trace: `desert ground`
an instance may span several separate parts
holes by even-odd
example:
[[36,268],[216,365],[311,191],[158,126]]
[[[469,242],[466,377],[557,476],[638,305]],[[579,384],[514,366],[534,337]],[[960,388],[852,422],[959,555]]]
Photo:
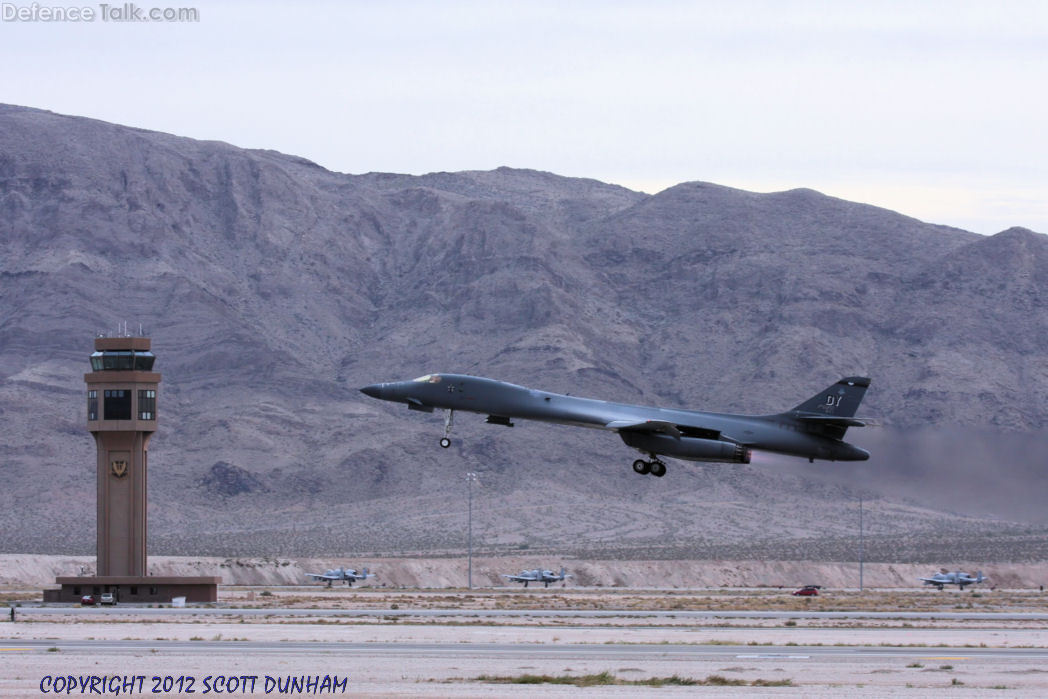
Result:
[[[600,560],[540,554],[472,558],[474,587],[499,587],[507,585],[501,575],[542,567],[557,571],[564,566],[572,576],[568,587],[688,589],[698,587],[791,587],[814,583],[833,588],[858,588],[860,568],[857,562],[837,562],[758,560]],[[306,575],[340,567],[367,568],[376,575],[366,586],[393,588],[444,588],[467,587],[467,557],[452,555],[444,557],[379,557],[359,556],[345,558],[237,557],[232,558],[149,556],[149,575],[221,576],[223,585],[300,585],[308,581]],[[96,559],[92,556],[0,554],[0,588],[16,586],[38,587],[52,585],[57,576],[79,575],[82,568],[92,575]],[[951,560],[940,563],[951,570],[982,571],[989,579],[988,586],[1012,589],[1035,589],[1048,584],[1048,562],[1026,563],[987,563]],[[863,584],[872,588],[911,588],[940,568],[936,565],[868,562],[863,565]]]
[[[1033,583],[1046,572],[1037,566],[983,566],[986,575],[1015,576],[1029,584],[940,591],[895,581],[913,574],[906,566],[865,565],[863,592],[850,585],[852,571],[802,562],[639,562],[563,561],[568,570],[627,570],[630,585],[580,585],[575,578],[546,588],[475,584],[484,565],[509,573],[525,567],[559,567],[560,561],[474,560],[474,588],[396,583],[399,575],[453,579],[464,559],[398,559],[362,561],[150,560],[165,572],[211,574],[214,565],[229,579],[216,604],[182,610],[119,605],[115,608],[39,607],[40,590],[54,575],[75,573],[92,558],[0,556],[0,599],[15,608],[16,621],[0,622],[0,696],[40,696],[72,678],[143,678],[135,693],[174,696],[194,691],[246,697],[266,694],[265,678],[345,678],[345,694],[360,696],[543,696],[575,694],[581,684],[593,696],[682,695],[696,690],[732,696],[977,696],[996,689],[1008,696],[1048,696],[1048,596]],[[275,574],[338,565],[371,566],[377,577],[358,587],[305,585],[294,575]],[[800,599],[789,594],[793,584],[824,584],[820,597]],[[680,568],[695,578],[690,585],[673,577]],[[266,577],[256,584],[232,579]]]

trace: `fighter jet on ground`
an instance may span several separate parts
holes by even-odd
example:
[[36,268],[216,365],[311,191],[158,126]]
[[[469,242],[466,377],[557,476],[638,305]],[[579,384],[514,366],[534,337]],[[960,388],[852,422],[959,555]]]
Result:
[[871,381],[865,377],[846,377],[787,412],[761,416],[750,416],[647,407],[565,395],[536,390],[492,379],[454,374],[429,374],[414,380],[370,385],[360,390],[367,395],[379,399],[404,403],[412,410],[431,412],[436,408],[445,409],[445,429],[440,445],[446,449],[452,443],[449,438],[455,410],[487,414],[487,423],[512,427],[514,418],[603,429],[617,432],[625,444],[649,456],[632,462],[635,473],[664,477],[667,468],[660,456],[707,462],[749,463],[752,449],[816,459],[849,461],[869,459],[869,452],[841,440],[849,427],[865,426],[870,422],[853,417]]
[[318,580],[327,581],[327,587],[331,587],[333,582],[338,581],[344,581],[348,586],[352,586],[354,581],[364,580],[375,575],[369,573],[368,568],[364,568],[361,574],[357,574],[356,569],[341,568],[329,570],[322,574],[307,573],[306,576]]
[[936,586],[941,592],[947,584],[957,584],[962,592],[966,585],[982,583],[987,579],[983,576],[980,570],[975,576],[959,571],[949,572],[945,569],[941,569],[941,571],[929,578],[920,578],[923,583]]
[[521,571],[518,575],[509,575],[503,574],[502,576],[513,582],[523,582],[525,589],[530,582],[542,582],[547,589],[551,583],[565,580],[573,575],[567,574],[562,566],[559,575],[558,575],[549,570],[541,570],[537,569]]

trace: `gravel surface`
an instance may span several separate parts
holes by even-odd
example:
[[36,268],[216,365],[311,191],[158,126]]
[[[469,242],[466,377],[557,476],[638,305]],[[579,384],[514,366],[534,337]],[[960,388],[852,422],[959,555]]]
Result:
[[[275,608],[270,616],[216,619],[203,615],[147,619],[132,616],[22,615],[18,623],[0,623],[0,696],[41,696],[41,680],[60,675],[144,675],[143,694],[151,694],[152,678],[194,676],[195,693],[202,693],[206,677],[213,694],[216,676],[257,676],[254,692],[238,691],[224,696],[262,696],[264,677],[348,677],[346,694],[361,696],[558,696],[578,693],[573,685],[499,684],[477,678],[540,675],[577,677],[605,672],[622,682],[675,676],[710,682],[745,682],[746,686],[703,686],[705,694],[743,696],[897,696],[972,696],[1007,687],[1007,696],[1048,696],[1048,632],[1043,623],[937,621],[914,624],[898,620],[664,620],[630,614],[597,620],[580,618],[549,620],[484,616],[429,619],[421,617],[311,618],[284,616]],[[695,688],[603,685],[586,689],[588,696],[689,695]],[[789,686],[751,686],[756,682],[789,682]],[[738,609],[758,601],[738,595]]]

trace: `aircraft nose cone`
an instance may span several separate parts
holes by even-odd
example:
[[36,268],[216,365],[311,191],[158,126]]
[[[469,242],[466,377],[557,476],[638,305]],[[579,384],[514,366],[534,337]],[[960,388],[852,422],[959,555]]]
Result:
[[360,389],[361,392],[373,398],[382,399],[384,384],[371,384]]

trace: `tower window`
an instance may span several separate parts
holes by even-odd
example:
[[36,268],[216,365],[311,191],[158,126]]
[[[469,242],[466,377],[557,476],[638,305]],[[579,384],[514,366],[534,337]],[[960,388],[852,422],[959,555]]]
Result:
[[129,370],[133,369],[133,351],[107,351],[103,353],[102,361],[104,370]]
[[87,420],[93,421],[98,419],[98,401],[97,390],[88,390]]
[[131,420],[131,391],[122,389],[110,389],[104,391],[104,420]]
[[156,391],[151,389],[149,390],[140,390],[138,392],[138,419],[143,420],[156,420]]
[[152,352],[146,351],[135,351],[134,356],[134,369],[142,371],[151,371],[155,360],[155,356]]
[[106,350],[104,351],[96,351],[91,355],[90,360],[93,371],[124,371],[128,370],[151,371],[156,358],[152,352],[147,350]]

